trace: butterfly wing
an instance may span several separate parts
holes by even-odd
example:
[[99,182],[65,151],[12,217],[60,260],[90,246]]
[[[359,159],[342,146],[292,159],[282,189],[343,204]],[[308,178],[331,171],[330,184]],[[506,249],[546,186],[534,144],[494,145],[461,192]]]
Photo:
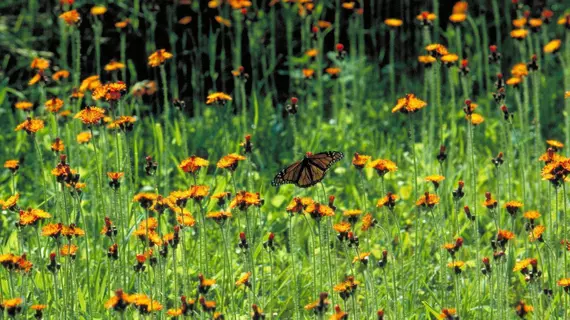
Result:
[[287,184],[292,183],[297,184],[297,182],[300,178],[303,160],[300,160],[285,168],[280,171],[275,177],[271,183],[274,186],[279,186],[283,184]]

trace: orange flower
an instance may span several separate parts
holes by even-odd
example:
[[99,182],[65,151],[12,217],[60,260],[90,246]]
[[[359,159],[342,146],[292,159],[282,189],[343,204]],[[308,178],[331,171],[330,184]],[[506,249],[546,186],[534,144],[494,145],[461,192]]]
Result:
[[176,219],[178,223],[182,226],[188,227],[192,227],[194,226],[196,221],[192,214],[190,212],[186,211],[182,211],[182,213],[177,214]]
[[16,207],[18,201],[20,197],[19,193],[16,193],[8,198],[7,200],[3,201],[2,202],[2,209],[6,210],[10,210]]
[[386,206],[387,207],[390,209],[391,209],[395,206],[395,202],[399,199],[399,196],[396,195],[389,192],[386,196],[378,200],[376,206],[379,208]]
[[91,91],[102,85],[101,83],[98,75],[94,75],[84,79],[80,85],[79,90],[79,92],[84,92],[88,90]]
[[120,62],[114,61],[114,60],[105,65],[104,70],[108,72],[111,72],[123,69],[125,68],[125,64]]
[[369,259],[370,253],[371,252],[364,252],[362,253],[361,253],[357,256],[354,257],[352,263],[360,262],[364,264],[367,264]]
[[470,115],[466,115],[466,119],[468,119],[470,123],[474,126],[476,126],[484,122],[484,117],[478,114],[474,113]]
[[433,56],[441,56],[445,55],[449,53],[446,47],[440,44],[436,43],[432,44],[430,44],[425,47],[426,50]]
[[103,6],[93,6],[90,10],[91,15],[95,16],[102,15],[107,12],[107,8]]
[[239,287],[240,286],[244,286],[249,287],[250,285],[249,281],[251,274],[251,272],[246,272],[236,281],[235,285]]
[[206,104],[218,104],[223,105],[227,101],[232,101],[232,99],[229,95],[222,92],[214,92],[216,93],[209,94],[207,97]]
[[64,244],[60,250],[61,257],[62,256],[68,256],[75,257],[75,256],[77,252],[78,248],[77,246],[72,244],[73,245]]
[[32,109],[34,104],[28,101],[19,101],[17,103],[16,101],[15,105],[14,105],[16,109],[27,111]]
[[390,19],[385,19],[384,22],[385,25],[392,28],[396,28],[402,26],[403,22],[402,20],[393,18],[388,18]]
[[391,172],[396,172],[398,168],[394,162],[390,160],[384,159],[378,159],[371,162],[367,165],[367,167],[372,168],[374,168],[379,176],[383,177],[386,173]]
[[180,163],[179,168],[183,170],[184,172],[193,174],[197,172],[200,168],[204,167],[204,168],[208,166],[209,164],[208,160],[193,155],[193,156],[190,157],[184,160]]
[[329,67],[331,68],[326,68],[325,71],[328,74],[333,78],[337,78],[340,74],[341,73],[341,69],[337,67]]
[[7,160],[4,164],[4,168],[11,170],[14,174],[19,168],[19,164],[20,166],[19,160]]
[[560,39],[556,39],[551,41],[544,46],[543,51],[546,53],[557,53],[560,48],[562,43]]
[[416,206],[420,206],[424,208],[432,208],[439,203],[440,199],[436,194],[431,194],[427,192],[425,192],[425,194],[419,198],[416,202]]
[[222,25],[226,27],[231,27],[231,21],[220,16],[215,16],[215,20]]
[[123,29],[127,27],[130,23],[130,19],[124,19],[126,20],[119,21],[115,23],[115,27],[121,29]]
[[44,121],[40,119],[33,119],[29,116],[25,121],[16,126],[15,131],[25,130],[28,134],[32,134],[35,133],[44,128]]
[[87,132],[89,131],[85,132],[82,132],[77,135],[76,139],[78,143],[82,144],[87,143],[91,140],[92,136],[91,132]]
[[334,210],[330,207],[329,206],[314,202],[306,206],[304,210],[309,214],[311,215],[311,217],[318,220],[323,217],[334,216]]
[[69,26],[77,25],[80,22],[81,18],[77,10],[71,10],[61,14],[59,17],[61,19]]
[[51,146],[51,150],[54,152],[60,152],[64,151],[64,145],[63,141],[59,138],[56,138],[54,142]]
[[450,22],[457,24],[465,21],[467,17],[468,16],[464,13],[453,13],[449,18]]
[[366,231],[370,229],[371,227],[375,226],[377,222],[370,213],[368,213],[363,217],[362,222],[361,229],[362,231]]
[[449,53],[444,55],[440,58],[442,62],[449,66],[453,64],[459,60],[459,59],[458,55]]
[[233,209],[237,207],[242,211],[246,210],[251,206],[255,206],[259,207],[263,204],[263,200],[260,197],[259,193],[255,193],[244,191],[239,191],[234,198],[230,203],[229,207]]
[[84,123],[82,124],[91,125],[95,125],[99,124],[101,120],[105,117],[105,110],[101,108],[92,106],[89,106],[77,113],[74,117],[75,119],[79,119]]
[[542,236],[546,229],[545,226],[541,225],[536,225],[531,231],[529,235],[529,240],[532,242],[537,241],[537,240],[541,242],[543,241]]
[[398,99],[397,105],[392,109],[392,113],[400,112],[405,113],[414,113],[427,106],[426,102],[419,99],[413,94],[407,94],[405,97]]
[[189,188],[190,198],[191,198],[197,201],[199,201],[206,197],[209,193],[209,186],[201,185],[194,185]]
[[63,226],[60,222],[56,224],[51,224],[45,225],[42,229],[42,236],[44,236],[56,238],[60,236],[63,228]]
[[116,120],[110,123],[107,127],[110,129],[120,129],[126,131],[131,131],[135,122],[136,122],[136,118],[131,116],[119,116]]
[[69,71],[65,70],[60,70],[54,73],[53,72],[52,79],[55,81],[60,81],[61,79],[65,79],[69,77],[70,73]]
[[227,169],[231,171],[235,171],[237,169],[238,161],[242,161],[246,159],[246,157],[238,154],[233,153],[223,157],[218,161],[217,166],[219,168],[223,169]]
[[513,29],[510,34],[511,38],[519,40],[525,39],[528,34],[528,30],[524,29]]
[[437,16],[433,13],[427,11],[423,11],[423,12],[416,16],[416,19],[422,22],[426,21],[428,22],[432,22],[436,20],[437,18]]
[[371,158],[371,156],[365,155],[360,155],[359,153],[355,152],[352,160],[352,164],[358,169],[362,169]]
[[104,97],[106,101],[118,101],[127,90],[125,82],[119,81],[115,83],[109,83],[100,86],[94,89],[92,93],[92,98],[95,100],[99,100]]
[[315,71],[314,69],[305,68],[301,70],[305,79],[312,79],[314,77]]
[[190,16],[186,16],[184,17],[180,19],[179,19],[178,23],[182,25],[187,25],[192,21],[192,17]]
[[49,112],[56,113],[61,109],[64,103],[63,100],[59,99],[60,98],[53,97],[45,102],[45,104],[44,104],[46,108]]
[[164,49],[160,49],[152,53],[148,58],[148,65],[152,67],[156,67],[161,65],[165,63],[165,61],[172,58],[173,56],[172,54],[168,52]]
[[85,236],[85,231],[74,224],[70,224],[69,226],[62,226],[61,235],[68,237],[68,238],[75,237]]
[[34,58],[30,65],[30,68],[35,69],[39,71],[43,71],[49,68],[50,64],[50,61],[45,59],[36,57],[37,58]]

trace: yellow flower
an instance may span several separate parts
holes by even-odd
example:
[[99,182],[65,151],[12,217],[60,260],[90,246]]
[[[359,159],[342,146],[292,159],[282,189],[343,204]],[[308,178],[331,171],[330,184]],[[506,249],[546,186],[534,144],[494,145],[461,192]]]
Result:
[[84,124],[88,125],[92,125],[99,124],[101,120],[105,117],[105,110],[101,108],[97,107],[89,106],[77,113],[74,117],[76,119],[80,119]]
[[66,12],[65,12],[60,15],[59,18],[63,20],[66,24],[70,26],[78,24],[80,22],[81,18],[77,10],[71,10]]
[[95,16],[102,15],[107,12],[107,8],[103,6],[93,6],[90,10],[91,15]]
[[44,121],[40,119],[33,119],[29,116],[25,121],[16,126],[15,131],[18,131],[23,130],[27,132],[29,134],[35,133],[40,130],[44,128]]
[[19,101],[17,103],[16,101],[15,105],[14,105],[16,109],[27,111],[32,109],[34,104],[28,101]]
[[403,21],[399,19],[391,18],[384,20],[384,24],[389,27],[395,28],[399,27],[403,25]]
[[48,60],[41,58],[35,57],[30,65],[30,68],[42,71],[48,69],[50,65],[50,64],[49,60]]
[[387,173],[389,172],[393,172],[397,171],[398,167],[397,166],[393,161],[385,159],[378,159],[371,162],[367,165],[367,167],[372,168],[374,168],[378,174],[378,175],[383,176]]
[[230,169],[228,170],[233,171],[237,168],[238,162],[238,161],[242,161],[246,159],[246,157],[238,154],[233,153],[223,157],[218,161],[217,166],[218,168],[225,169]]
[[227,27],[231,27],[231,21],[220,16],[215,16],[215,20],[219,23]]
[[455,23],[460,23],[466,20],[467,17],[465,13],[453,13],[449,18],[450,22]]
[[522,82],[522,78],[518,77],[510,77],[506,82],[506,84],[510,86],[517,87]]
[[104,70],[108,72],[116,71],[117,70],[123,69],[125,68],[125,64],[116,61],[112,61],[105,65]]
[[524,29],[513,29],[510,34],[513,39],[521,40],[525,38],[528,34],[528,30]]
[[538,241],[542,241],[542,235],[545,231],[546,229],[544,225],[536,225],[532,230],[529,235],[529,239],[531,242]]
[[422,55],[418,57],[418,60],[421,64],[428,65],[428,66],[436,62],[436,58],[430,55]]
[[544,46],[543,51],[546,53],[557,53],[560,48],[562,43],[560,39],[556,39],[549,42],[549,43]]
[[14,159],[5,161],[4,166],[4,168],[11,170],[13,172],[17,171],[19,168],[19,164],[20,166],[19,160],[12,160]]
[[164,49],[160,49],[152,53],[148,58],[148,65],[152,67],[156,67],[161,65],[165,63],[165,61],[172,58],[173,56],[172,54],[168,52]]
[[446,64],[446,65],[450,65],[458,61],[459,59],[458,55],[454,54],[447,54],[445,55],[444,55],[440,58],[442,62]]
[[232,101],[232,99],[229,95],[222,92],[214,92],[216,93],[209,94],[207,97],[206,104],[215,104],[213,103],[219,104],[223,104],[227,101]]
[[62,107],[64,102],[61,99],[54,97],[45,102],[45,106],[47,111],[54,113],[57,113]]
[[527,18],[523,17],[522,18],[514,19],[512,22],[513,27],[517,28],[518,29],[524,28],[524,27],[527,23]]
[[319,52],[317,49],[313,48],[308,50],[304,53],[308,56],[312,58],[317,56]]
[[101,84],[101,83],[98,75],[94,75],[84,79],[80,85],[79,90],[79,92],[84,92],[88,90],[92,91],[93,90],[102,85]]
[[534,220],[538,219],[541,215],[538,211],[528,211],[524,213],[523,217],[529,220]]
[[474,126],[475,126],[479,125],[485,121],[484,117],[478,114],[474,113],[465,117],[470,121],[470,123]]
[[419,99],[413,94],[407,94],[405,97],[398,99],[397,105],[392,109],[392,113],[400,112],[405,113],[414,113],[427,106],[427,102]]
[[69,77],[70,73],[69,71],[65,70],[59,70],[52,75],[52,79],[55,81],[60,81],[61,79],[65,79]]
[[78,143],[82,144],[87,143],[91,140],[92,136],[92,134],[91,133],[87,131],[88,132],[82,132],[77,135],[76,139]]

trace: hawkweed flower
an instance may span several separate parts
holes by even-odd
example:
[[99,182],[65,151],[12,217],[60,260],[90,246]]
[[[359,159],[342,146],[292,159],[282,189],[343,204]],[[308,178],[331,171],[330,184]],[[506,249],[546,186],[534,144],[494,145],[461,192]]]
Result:
[[384,22],[385,25],[391,28],[397,28],[402,26],[403,25],[403,21],[400,19],[392,18],[388,18],[390,19],[385,19]]
[[126,84],[122,81],[117,81],[119,82],[108,83],[100,86],[94,89],[92,93],[92,99],[97,100],[104,99],[109,102],[114,102],[119,100],[127,91]]
[[377,316],[377,320],[384,320],[384,317],[385,313],[383,309],[381,309],[376,312]]
[[429,192],[425,192],[424,195],[419,198],[416,202],[416,206],[421,207],[425,209],[426,208],[432,209],[433,207],[439,203],[440,199],[436,194],[430,194]]
[[199,169],[203,168],[207,168],[208,164],[209,166],[209,161],[194,155],[184,160],[179,164],[179,168],[183,171],[187,173],[190,173],[195,174]]
[[362,220],[361,231],[367,231],[371,228],[376,226],[378,223],[379,222],[375,219],[373,217],[370,213],[368,213],[364,215]]
[[475,220],[475,216],[471,213],[470,209],[467,205],[463,207],[464,211],[464,212],[468,220],[473,221]]
[[535,227],[535,221],[542,215],[537,211],[531,210],[533,211],[528,211],[523,214],[523,217],[528,220],[528,224],[525,225],[525,229],[528,231]]
[[345,300],[347,299],[354,294],[360,282],[354,279],[354,276],[347,276],[344,281],[340,283],[335,285],[333,288],[334,291],[339,293],[341,299]]
[[397,171],[398,168],[396,164],[390,160],[384,159],[378,159],[368,163],[367,167],[375,169],[375,170],[380,177],[384,177],[385,174],[389,172],[393,172]]
[[550,163],[564,161],[565,159],[564,157],[556,153],[556,149],[552,147],[547,148],[547,152],[541,155],[538,160],[544,162],[545,164],[549,164]]
[[362,264],[366,266],[367,265],[369,260],[370,252],[364,252],[354,257],[352,263],[360,262]]
[[564,278],[557,281],[557,285],[563,288],[565,292],[570,294],[570,278]]
[[421,26],[426,27],[431,27],[433,26],[433,22],[437,19],[437,16],[433,13],[426,11],[422,11],[421,13],[416,16],[416,20],[418,20],[419,21]]
[[527,304],[522,300],[520,300],[515,307],[515,311],[516,313],[521,319],[526,317],[526,316],[534,311],[534,310],[533,306]]
[[268,237],[267,241],[263,242],[263,246],[266,250],[270,252],[275,251],[275,234],[272,232],[270,232],[268,236]]
[[60,99],[56,97],[52,97],[51,99],[47,100],[44,104],[45,107],[47,111],[54,113],[56,113],[62,108],[64,104],[63,100]]
[[104,66],[104,70],[109,73],[117,71],[124,69],[126,67],[124,63],[113,60]]
[[74,26],[78,25],[81,21],[81,17],[77,10],[71,10],[63,13],[59,15],[59,18],[63,20],[68,26]]
[[455,261],[448,263],[448,267],[454,270],[455,274],[460,275],[462,272],[465,267],[465,262],[461,261]]
[[217,167],[221,169],[226,169],[232,172],[236,170],[238,165],[238,162],[246,159],[246,157],[235,153],[232,153],[221,158],[217,163]]
[[136,263],[133,267],[134,271],[137,272],[141,272],[145,271],[146,268],[145,263],[147,259],[147,256],[144,254],[137,254],[136,257]]
[[449,20],[452,24],[457,25],[465,21],[467,17],[468,16],[464,13],[452,13],[452,14],[449,18]]
[[150,209],[154,204],[158,198],[158,194],[153,193],[143,192],[144,193],[139,193],[134,196],[133,198],[133,202],[136,202],[140,204],[143,209]]
[[78,227],[73,223],[67,226],[63,225],[62,224],[61,235],[67,237],[69,240],[73,237],[80,237],[85,236],[85,231],[82,229]]
[[338,304],[334,306],[335,313],[328,319],[333,320],[343,320],[348,319],[349,315],[347,312],[342,311],[339,305]]
[[56,239],[61,235],[63,228],[63,224],[61,223],[51,223],[53,224],[48,224],[43,227],[42,228],[42,236],[50,237]]
[[465,58],[461,60],[460,67],[460,71],[463,76],[467,76],[469,73],[470,72],[469,63],[468,59]]
[[26,210],[19,210],[19,217],[18,226],[22,227],[28,225],[35,225],[39,222],[45,219],[51,218],[51,215],[47,212],[44,211],[40,209],[35,209],[29,208]]
[[527,23],[533,33],[535,33],[539,32],[542,26],[543,22],[543,20],[539,18],[530,18]]
[[488,60],[490,64],[495,64],[500,62],[502,56],[501,53],[498,52],[498,49],[496,45],[490,45],[489,47],[489,51],[490,53],[488,57]]
[[231,96],[225,93],[221,92],[214,92],[216,93],[212,93],[207,96],[206,104],[210,105],[212,104],[216,104],[222,106],[228,101],[232,101],[232,100]]
[[34,105],[34,104],[28,101],[19,101],[14,104],[15,109],[26,111],[30,111],[33,109]]
[[490,261],[488,257],[483,257],[482,260],[483,267],[481,268],[481,272],[485,275],[490,275],[492,271],[491,264],[490,266]]
[[515,236],[513,232],[507,230],[499,229],[497,234],[496,236],[496,240],[492,240],[492,245],[494,249],[498,246],[499,247],[503,249],[504,249],[508,241],[515,238]]
[[[199,299],[200,305],[201,305],[204,312],[214,312],[216,309],[216,302],[214,301],[208,301],[202,296],[201,295]],[[218,319],[220,319],[219,316]]]
[[148,65],[152,67],[157,67],[165,63],[166,61],[167,60],[172,58],[173,56],[172,54],[168,52],[164,49],[160,49],[152,53],[148,58]]
[[145,167],[144,165],[145,172],[148,176],[152,176],[155,174],[158,167],[158,162],[154,161],[152,157],[150,156],[146,156],[145,159]]
[[338,43],[335,45],[336,57],[338,60],[342,60],[346,57],[347,53],[345,50],[345,48],[344,44],[340,43]]
[[446,320],[458,320],[459,318],[457,315],[456,309],[454,308],[443,308],[439,316],[439,319]]
[[555,54],[560,50],[562,43],[560,39],[555,39],[546,44],[543,48],[543,51],[544,53]]
[[405,97],[398,99],[396,106],[392,108],[392,113],[400,112],[406,114],[410,113],[414,113],[418,111],[427,106],[427,102],[424,101],[417,98],[414,94],[410,93],[405,96]]
[[120,186],[120,181],[119,181],[124,175],[124,173],[122,172],[107,172],[107,176],[109,177],[110,181],[109,180],[109,185],[113,190],[117,190]]
[[348,233],[348,247],[352,247],[357,248],[359,247],[359,240],[358,236],[354,235],[355,234],[351,231],[349,232]]
[[428,51],[428,53],[434,57],[438,58],[449,53],[447,48],[444,46],[440,44],[436,43],[432,44],[430,44],[425,47],[426,51]]
[[251,319],[254,320],[260,320],[265,319],[265,315],[262,310],[258,305],[254,304],[253,303],[252,308],[253,312],[252,313]]
[[337,238],[342,242],[348,239],[348,234],[351,230],[352,226],[351,223],[344,221],[341,222],[333,225],[333,230],[334,230],[338,233]]
[[206,218],[214,220],[217,223],[221,225],[225,225],[224,224],[228,219],[232,217],[231,211],[219,211],[215,212],[211,212],[206,215]]
[[347,218],[347,219],[351,224],[355,224],[358,220],[361,214],[362,214],[362,210],[356,209],[352,209],[354,210],[345,210],[343,213],[343,217]]
[[143,315],[147,315],[153,312],[160,311],[161,311],[163,307],[158,301],[152,300],[147,296],[142,294],[135,294],[134,297],[135,298],[131,297],[132,303]]
[[498,203],[497,202],[492,196],[493,195],[489,192],[486,192],[485,195],[485,200],[483,203],[484,206],[489,209],[494,209],[496,208]]
[[5,200],[1,200],[0,203],[2,207],[3,210],[15,211],[18,210],[18,202],[21,194],[17,193],[13,195],[12,195]]
[[91,132],[87,131],[83,132],[82,132],[77,135],[76,140],[79,144],[85,144],[90,142],[92,138],[92,136]]
[[52,144],[51,143],[50,149],[54,152],[56,153],[63,152],[65,148],[63,141],[58,137],[57,136]]
[[316,315],[320,316],[326,313],[330,304],[330,300],[328,298],[328,293],[324,292],[323,292],[319,294],[319,299],[315,301],[304,306],[304,309],[308,311],[313,311]]
[[501,112],[502,111],[505,121],[512,121],[512,119],[513,115],[509,113],[509,111],[506,105],[502,105],[500,108]]
[[211,198],[212,199],[216,200],[218,206],[223,207],[225,206],[227,199],[228,201],[231,197],[231,193],[229,192],[223,191],[225,192],[219,192],[212,195]]
[[315,202],[308,205],[304,208],[305,212],[307,213],[314,219],[318,222],[324,217],[327,217],[334,216],[334,211],[331,207]]
[[426,182],[431,182],[436,190],[438,189],[440,184],[445,178],[444,176],[438,175],[429,175],[431,176],[427,176],[425,179]]
[[254,206],[258,207],[263,206],[264,200],[260,198],[260,193],[255,193],[244,191],[239,191],[235,196],[230,203],[229,207],[233,209],[237,207],[240,211],[246,211],[250,206]]
[[437,60],[436,58],[431,55],[421,55],[419,56],[418,57],[418,62],[422,64],[427,68],[431,67]]
[[117,229],[113,224],[109,217],[105,217],[104,220],[105,223],[103,227],[100,232],[100,234],[104,235],[111,238],[117,235]]
[[181,210],[181,212],[177,214],[176,219],[179,224],[184,227],[192,227],[195,225],[196,221],[192,214],[184,209],[185,210]]
[[447,250],[451,257],[453,258],[455,257],[455,253],[463,246],[463,238],[459,237],[457,238],[456,238],[454,243],[445,243],[442,247],[446,250]]
[[239,248],[244,250],[244,251],[248,249],[249,248],[249,244],[247,240],[245,232],[240,232],[239,235],[239,241],[238,246]]
[[326,68],[325,71],[331,78],[332,79],[336,79],[340,76],[341,70],[340,68],[336,67],[328,67],[330,68]]
[[92,106],[88,106],[84,109],[83,109],[77,113],[73,118],[78,119],[82,121],[82,123],[89,126],[96,125],[100,124],[101,120],[105,117],[105,109],[104,109],[97,107]]
[[27,260],[26,254],[22,254],[21,257],[13,254],[10,253],[6,254],[0,254],[0,263],[7,271],[11,271],[27,273],[32,270],[33,266],[31,262]]
[[286,211],[292,215],[296,213],[300,213],[304,211],[305,207],[315,202],[312,199],[308,198],[302,198],[296,197],[292,199],[292,201],[286,206]]
[[537,263],[537,259],[533,258],[528,258],[517,262],[513,269],[513,273],[518,271],[524,276],[526,283],[534,280],[542,275],[542,271],[538,270]]
[[239,66],[236,70],[232,70],[231,73],[234,77],[240,80],[245,81],[249,78],[249,74],[245,72],[245,70],[244,66]]
[[455,64],[459,59],[458,55],[456,54],[449,53],[444,55],[440,58],[440,59],[443,64],[448,67],[455,65]]
[[512,38],[521,41],[525,39],[526,38],[528,34],[528,30],[526,29],[518,28],[520,29],[515,29],[510,32],[511,39]]
[[511,216],[512,217],[514,217],[520,210],[523,206],[523,205],[521,202],[517,201],[507,201],[509,202],[505,203],[504,207]]
[[25,121],[16,126],[15,131],[18,131],[23,130],[30,135],[34,134],[40,130],[44,128],[44,121],[40,119],[34,119],[30,117],[28,117]]
[[251,135],[247,134],[245,137],[245,141],[241,143],[240,142],[240,146],[244,148],[244,153],[247,154],[251,154],[253,150],[253,145],[251,142]]
[[568,30],[570,30],[570,14],[565,14],[563,17],[559,18],[559,20],[557,22],[558,25],[563,25]]
[[385,206],[391,211],[392,211],[395,206],[396,202],[399,198],[399,196],[394,194],[390,192],[388,192],[385,197],[382,198],[377,201],[376,207],[381,208]]
[[76,258],[76,254],[78,249],[79,248],[75,245],[64,244],[60,249],[60,255],[64,257],[67,256],[74,260]]
[[128,306],[131,303],[132,299],[128,294],[124,293],[122,289],[117,289],[114,296],[105,302],[104,307],[107,309],[112,309],[119,312],[123,312]]
[[454,200],[457,201],[464,197],[465,193],[464,192],[464,183],[461,179],[458,183],[458,188],[452,191],[452,195]]
[[11,299],[3,300],[0,304],[0,310],[6,310],[7,313],[10,318],[14,318],[22,311],[22,307],[21,306],[23,302],[22,298],[13,298]]
[[444,145],[441,145],[439,151],[438,155],[436,157],[438,161],[440,164],[444,162],[447,159],[446,148]]
[[30,309],[35,311],[34,316],[35,319],[39,320],[43,318],[43,309],[44,311],[47,307],[47,305],[40,304],[36,304],[31,306],[30,305]]
[[293,115],[297,113],[298,109],[298,98],[296,97],[291,97],[290,102],[290,104],[286,104],[285,108],[288,114]]
[[12,174],[16,174],[16,173],[20,167],[20,162],[21,161],[12,159],[10,160],[5,161],[4,165],[4,169],[5,168],[10,170]]
[[61,269],[61,265],[57,262],[56,258],[57,254],[55,252],[51,252],[49,256],[49,263],[47,266],[48,271],[49,271],[55,274],[57,272]]
[[353,166],[357,169],[361,170],[371,158],[371,156],[366,155],[362,155],[356,152],[355,151],[352,161]]
[[387,265],[388,259],[388,252],[387,250],[383,250],[381,259],[377,262],[378,267],[383,268]]
[[532,242],[536,241],[543,242],[544,242],[543,235],[546,229],[546,227],[542,225],[538,225],[534,227],[533,227],[529,235],[529,241]]
[[243,286],[247,288],[250,288],[251,286],[250,280],[251,272],[246,272],[241,275],[235,283],[236,287],[240,287]]
[[113,243],[107,250],[107,257],[112,259],[114,260],[118,260],[119,256],[118,248],[118,244],[117,243]]
[[564,147],[564,144],[561,142],[556,140],[552,140],[552,139],[550,140],[546,140],[547,145],[551,148],[552,148],[554,152],[556,152],[560,150]]

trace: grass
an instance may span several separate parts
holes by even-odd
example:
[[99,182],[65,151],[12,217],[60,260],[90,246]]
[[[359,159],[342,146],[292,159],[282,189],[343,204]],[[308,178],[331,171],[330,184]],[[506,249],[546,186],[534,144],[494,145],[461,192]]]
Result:
[[[135,3],[53,3],[8,1],[0,5],[7,12],[0,20],[0,67],[1,160],[6,162],[0,177],[0,224],[0,302],[2,317],[59,319],[158,318],[235,319],[455,319],[568,319],[569,311],[567,190],[570,99],[564,97],[569,88],[570,40],[563,2],[553,2],[521,21],[529,7],[493,1],[492,14],[482,15],[478,3],[453,5],[453,24],[444,8],[453,3],[404,1],[401,6],[378,0],[371,6],[345,1],[293,3],[197,1],[175,4]],[[326,150],[345,156],[330,167],[323,180],[308,188],[271,184],[280,170],[297,161]],[[69,12],[76,8],[81,23]],[[435,10],[436,19],[422,11]]]

